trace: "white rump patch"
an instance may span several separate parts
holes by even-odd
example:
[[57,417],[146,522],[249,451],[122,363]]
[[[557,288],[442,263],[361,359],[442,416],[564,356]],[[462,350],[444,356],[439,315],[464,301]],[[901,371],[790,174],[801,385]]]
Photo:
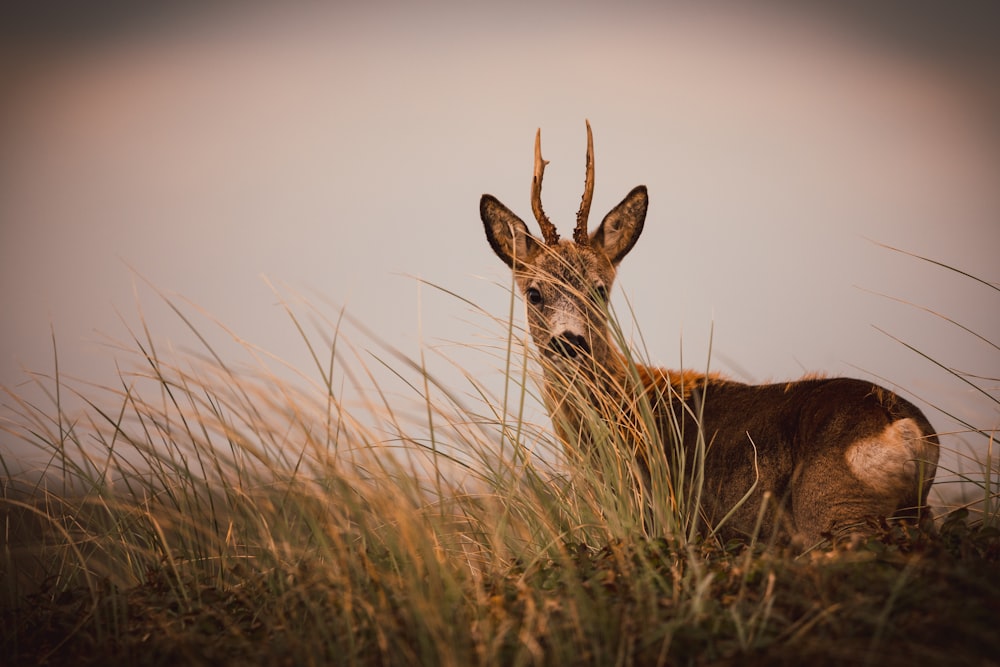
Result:
[[879,492],[886,493],[897,493],[917,483],[918,463],[924,456],[925,451],[924,434],[913,419],[905,418],[892,423],[879,435],[857,441],[848,447],[845,453],[845,458],[851,472],[860,480]]

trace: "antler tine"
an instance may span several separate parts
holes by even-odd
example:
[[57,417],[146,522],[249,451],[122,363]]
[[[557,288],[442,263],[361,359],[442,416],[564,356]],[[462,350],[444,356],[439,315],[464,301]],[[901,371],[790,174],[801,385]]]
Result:
[[593,138],[590,123],[586,120],[587,139],[586,172],[585,188],[577,217],[577,223],[574,233],[574,241],[579,245],[589,245],[589,239],[587,227],[594,189],[594,163]]
[[540,127],[536,134],[534,157],[534,167],[531,190],[531,204],[534,215],[540,226],[546,245],[556,245],[559,241],[559,236],[556,228],[543,211],[541,200],[542,181],[545,167],[549,162],[542,159],[540,143]]

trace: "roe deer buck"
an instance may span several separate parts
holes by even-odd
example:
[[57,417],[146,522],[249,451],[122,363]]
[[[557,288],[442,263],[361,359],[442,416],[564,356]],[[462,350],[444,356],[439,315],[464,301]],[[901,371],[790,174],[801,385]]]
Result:
[[[543,361],[545,401],[558,433],[567,448],[588,449],[595,414],[611,428],[634,430],[643,404],[655,427],[657,447],[692,460],[701,437],[704,456],[701,512],[710,527],[716,525],[756,483],[756,488],[726,521],[722,534],[730,537],[751,534],[762,515],[761,534],[776,532],[804,547],[824,541],[853,541],[873,532],[878,523],[892,516],[918,519],[929,514],[925,502],[935,473],[940,447],[930,424],[918,408],[890,391],[867,381],[846,378],[806,379],[778,384],[748,385],[717,376],[636,365],[613,343],[605,303],[619,263],[635,244],[643,228],[648,202],[646,186],[635,187],[588,235],[587,222],[594,186],[593,141],[589,121],[585,189],[572,242],[563,240],[541,207],[541,190],[545,162],[540,153],[540,131],[536,134],[531,206],[544,238],[533,237],[523,221],[491,195],[481,197],[480,214],[491,249],[513,270],[515,280],[526,301],[530,333]],[[776,507],[760,507],[770,497]]]

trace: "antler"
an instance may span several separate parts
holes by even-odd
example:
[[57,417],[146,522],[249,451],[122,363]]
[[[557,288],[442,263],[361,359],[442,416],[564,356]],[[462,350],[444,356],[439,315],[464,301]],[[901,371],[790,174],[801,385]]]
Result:
[[574,240],[578,245],[589,246],[589,239],[587,226],[594,190],[594,168],[593,139],[591,127],[588,120],[586,121],[587,137],[586,172],[585,188],[580,207],[577,214],[577,223],[574,233]]
[[541,192],[544,169],[548,162],[542,159],[540,144],[540,127],[536,134],[534,157],[534,169],[531,190],[531,204],[534,215],[540,226],[546,245],[556,245],[559,241],[559,236],[556,227],[544,213],[541,202]]

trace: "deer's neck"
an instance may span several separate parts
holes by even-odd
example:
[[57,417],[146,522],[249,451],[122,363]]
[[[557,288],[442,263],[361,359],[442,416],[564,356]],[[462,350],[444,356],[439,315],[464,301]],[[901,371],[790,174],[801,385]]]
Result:
[[596,427],[628,428],[643,411],[641,407],[646,400],[655,413],[688,400],[693,393],[714,382],[725,382],[720,376],[688,370],[674,370],[636,364],[612,345],[608,361],[575,374],[568,374],[552,368],[545,373],[545,402],[555,427],[567,447],[585,447]]

